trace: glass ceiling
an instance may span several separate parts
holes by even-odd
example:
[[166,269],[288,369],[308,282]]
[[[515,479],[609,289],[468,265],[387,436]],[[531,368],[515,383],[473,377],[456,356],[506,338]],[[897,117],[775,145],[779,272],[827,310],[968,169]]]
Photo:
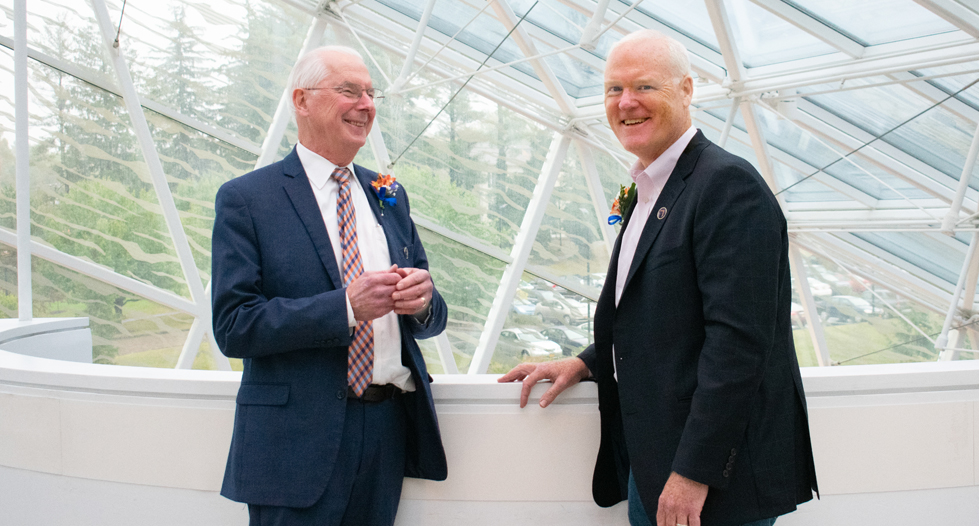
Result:
[[[626,33],[649,27],[678,38],[690,51],[695,84],[693,121],[710,139],[755,164],[782,203],[812,296],[804,314],[830,335],[872,330],[897,346],[940,332],[958,284],[974,310],[977,261],[963,272],[979,209],[979,182],[974,165],[963,177],[979,122],[979,15],[973,2],[950,0],[716,0],[668,2],[612,0],[602,13],[592,0],[342,0],[322,9],[315,0],[127,0],[73,0],[38,0],[29,2],[27,31],[34,256],[35,316],[90,316],[101,362],[222,367],[210,336],[193,326],[208,307],[197,292],[209,282],[213,195],[222,182],[284,156],[296,141],[295,125],[281,106],[290,67],[306,47],[336,42],[360,49],[387,101],[378,109],[378,139],[362,150],[356,162],[397,175],[412,194],[413,212],[432,261],[433,275],[450,304],[450,328],[424,351],[436,372],[499,372],[520,359],[551,359],[542,343],[526,356],[497,338],[504,328],[561,343],[565,355],[568,335],[590,342],[590,318],[617,231],[603,219],[633,157],[620,148],[604,119],[601,77],[609,47]],[[0,264],[16,253],[14,169],[14,0],[0,0],[0,242]],[[876,363],[864,354],[899,361],[939,358],[919,344],[906,354],[860,349],[861,337],[831,337],[830,363]],[[118,35],[126,76],[117,71],[97,20],[101,9]],[[3,264],[1,310],[16,316],[16,268]],[[805,320],[795,334],[805,363],[823,363]],[[850,316],[838,308],[843,296],[872,300],[872,316]],[[146,128],[134,122],[125,108],[128,77],[145,114]],[[173,237],[163,211],[173,207],[185,236]],[[166,335],[166,345],[147,344],[152,332]],[[149,134],[154,152],[141,147],[142,134]],[[979,345],[975,332],[959,346]],[[200,349],[211,352],[208,360],[193,360]],[[172,196],[157,195],[164,180]],[[878,299],[896,304],[878,311]],[[971,360],[973,353],[945,354]],[[141,362],[134,353],[154,352]],[[952,327],[968,323],[966,312]]]

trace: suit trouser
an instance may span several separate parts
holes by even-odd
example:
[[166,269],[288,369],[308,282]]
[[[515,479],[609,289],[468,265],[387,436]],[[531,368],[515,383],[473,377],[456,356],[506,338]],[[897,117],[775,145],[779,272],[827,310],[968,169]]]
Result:
[[402,398],[399,396],[380,403],[363,402],[354,398],[348,398],[342,442],[329,482],[322,496],[313,506],[306,508],[249,505],[250,526],[298,526],[302,525],[331,526],[389,526],[393,524],[399,504],[405,469],[406,415]]

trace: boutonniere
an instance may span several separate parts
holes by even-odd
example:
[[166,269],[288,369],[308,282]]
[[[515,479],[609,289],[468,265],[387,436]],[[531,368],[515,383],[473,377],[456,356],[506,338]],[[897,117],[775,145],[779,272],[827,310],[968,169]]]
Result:
[[620,185],[620,192],[613,202],[608,220],[608,225],[614,225],[622,221],[624,216],[631,208],[635,201],[636,193],[636,186],[633,182],[630,187],[626,188],[625,186]]
[[377,196],[382,213],[385,205],[393,207],[396,206],[396,194],[399,187],[394,176],[390,175],[384,175],[378,174],[377,180],[370,182]]

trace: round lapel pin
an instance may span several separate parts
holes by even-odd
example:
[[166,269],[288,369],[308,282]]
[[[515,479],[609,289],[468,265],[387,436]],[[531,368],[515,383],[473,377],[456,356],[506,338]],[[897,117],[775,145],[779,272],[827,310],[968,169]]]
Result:
[[658,220],[662,220],[666,217],[667,213],[667,208],[663,207],[658,210],[656,218],[657,217]]

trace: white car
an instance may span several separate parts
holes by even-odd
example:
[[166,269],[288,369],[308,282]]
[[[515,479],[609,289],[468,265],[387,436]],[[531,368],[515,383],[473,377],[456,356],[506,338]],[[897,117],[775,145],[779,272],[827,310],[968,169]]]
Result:
[[523,358],[532,357],[544,357],[553,358],[562,356],[562,350],[559,344],[549,340],[535,330],[524,328],[508,328],[501,331],[497,346],[498,351],[503,351]]

